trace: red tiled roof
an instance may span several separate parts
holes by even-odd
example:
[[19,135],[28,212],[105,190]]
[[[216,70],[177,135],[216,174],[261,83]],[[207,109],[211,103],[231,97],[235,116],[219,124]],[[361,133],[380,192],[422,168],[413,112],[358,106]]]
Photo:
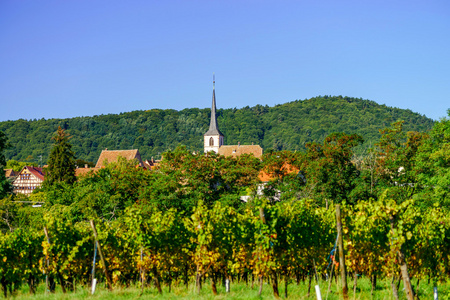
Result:
[[219,149],[219,153],[220,155],[236,157],[241,155],[244,154],[253,154],[255,157],[259,158],[261,157],[263,153],[263,149],[258,145],[221,145]]
[[136,149],[132,150],[103,150],[100,155],[96,165],[95,168],[100,168],[105,166],[105,162],[108,163],[117,162],[119,157],[122,157],[128,160],[137,159],[139,162],[139,166],[143,167],[145,165],[144,164],[141,159],[139,151]]
[[75,171],[75,175],[76,177],[83,176],[87,174],[92,171],[93,172],[95,172],[99,170],[99,168],[91,168],[87,167],[89,168],[76,168]]
[[261,170],[258,176],[259,180],[263,182],[267,182],[273,179],[274,179],[274,178],[270,176],[270,175],[265,172]]
[[28,166],[23,167],[26,168],[30,171],[31,175],[32,174],[43,181],[44,179],[44,174],[42,168],[38,167]]
[[[276,176],[273,176],[267,173],[263,170],[261,170],[258,176],[259,180],[263,182],[267,182],[276,178]],[[299,171],[299,169],[289,164],[285,163],[281,169],[283,171],[289,174],[294,173],[298,173]]]

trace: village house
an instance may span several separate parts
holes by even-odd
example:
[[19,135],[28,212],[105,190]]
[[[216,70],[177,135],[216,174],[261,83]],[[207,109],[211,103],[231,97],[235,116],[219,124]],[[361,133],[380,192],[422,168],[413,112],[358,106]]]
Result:
[[15,178],[18,174],[18,172],[17,172],[12,169],[4,169],[5,173],[5,177],[8,179],[12,180],[15,179]]
[[13,192],[17,194],[21,194],[28,195],[32,193],[37,188],[41,187],[44,180],[44,174],[42,168],[38,167],[29,166],[25,166],[18,174],[16,178],[12,183],[13,187]]
[[129,150],[110,150],[104,149],[101,153],[97,162],[95,168],[101,168],[105,166],[106,164],[118,161],[119,157],[123,157],[127,160],[137,160],[139,167],[144,167],[144,163],[141,158],[139,151],[137,149]]
[[92,171],[95,172],[101,168],[104,168],[107,164],[117,162],[119,159],[119,157],[125,158],[127,160],[136,160],[139,165],[136,166],[151,170],[157,166],[158,162],[152,159],[150,160],[142,161],[141,156],[139,150],[135,149],[131,150],[110,150],[104,149],[101,153],[94,168],[91,168],[86,165],[82,168],[77,167],[74,174],[78,177],[86,174]]

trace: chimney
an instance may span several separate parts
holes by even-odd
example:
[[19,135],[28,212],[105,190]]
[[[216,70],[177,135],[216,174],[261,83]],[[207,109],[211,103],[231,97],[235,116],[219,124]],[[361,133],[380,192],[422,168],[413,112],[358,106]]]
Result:
[[238,142],[238,148],[240,146],[240,142]]

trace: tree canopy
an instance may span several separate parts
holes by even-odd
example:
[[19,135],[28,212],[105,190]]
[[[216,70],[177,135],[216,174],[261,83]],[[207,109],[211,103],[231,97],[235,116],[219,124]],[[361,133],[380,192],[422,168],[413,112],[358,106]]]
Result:
[[11,187],[10,182],[6,179],[5,174],[6,173],[2,170],[5,168],[6,164],[4,152],[7,146],[7,138],[4,133],[0,131],[0,179],[0,199],[4,197],[11,191]]
[[[154,109],[88,117],[80,117],[65,119],[49,119],[21,120],[0,122],[0,130],[4,131],[12,146],[4,152],[7,159],[40,163],[40,155],[45,165],[51,148],[51,138],[59,125],[74,137],[71,139],[72,149],[78,158],[86,161],[95,162],[103,149],[139,149],[142,157],[159,159],[162,153],[168,150],[174,150],[179,144],[184,145],[192,151],[203,151],[202,137],[209,127],[210,109],[188,108],[181,111]],[[391,123],[405,119],[403,126],[406,131],[424,132],[432,128],[434,121],[420,114],[407,110],[380,105],[373,101],[341,96],[321,96],[310,99],[299,100],[270,107],[259,105],[237,109],[217,109],[218,122],[225,137],[225,144],[231,145],[255,143],[261,145],[265,151],[272,149],[276,151],[285,150],[295,151],[306,150],[306,144],[313,142],[322,142],[330,133],[343,132],[347,134],[358,134],[363,137],[365,143],[357,148],[368,148],[374,145],[380,137],[378,129],[388,127]]]
[[72,150],[72,146],[69,142],[70,136],[59,126],[55,135],[52,139],[54,140],[54,144],[49,156],[48,167],[46,168],[45,185],[51,185],[57,183],[66,183],[71,184],[76,181],[75,174],[75,156]]

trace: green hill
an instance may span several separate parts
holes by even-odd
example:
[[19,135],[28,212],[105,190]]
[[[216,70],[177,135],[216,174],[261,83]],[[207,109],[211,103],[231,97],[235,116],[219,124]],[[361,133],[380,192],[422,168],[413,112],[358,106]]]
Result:
[[[158,158],[161,153],[180,144],[186,145],[189,149],[199,151],[203,149],[203,134],[208,130],[210,109],[191,108],[179,111],[155,109],[97,116],[62,119],[21,120],[0,122],[0,130],[6,134],[11,145],[5,154],[7,159],[38,162],[41,155],[43,163],[46,162],[52,143],[51,139],[59,124],[72,135],[71,142],[77,158],[95,162],[102,149],[139,149],[143,159]],[[379,130],[398,120],[405,120],[404,129],[408,131],[426,131],[432,128],[434,121],[422,115],[406,110],[380,105],[373,101],[339,96],[321,96],[310,99],[299,100],[271,107],[258,105],[254,107],[245,107],[241,109],[218,109],[218,126],[225,136],[225,144],[259,144],[266,150],[302,150],[307,142],[323,140],[329,133],[336,132],[357,133],[363,136],[366,147],[376,142],[379,137]]]

